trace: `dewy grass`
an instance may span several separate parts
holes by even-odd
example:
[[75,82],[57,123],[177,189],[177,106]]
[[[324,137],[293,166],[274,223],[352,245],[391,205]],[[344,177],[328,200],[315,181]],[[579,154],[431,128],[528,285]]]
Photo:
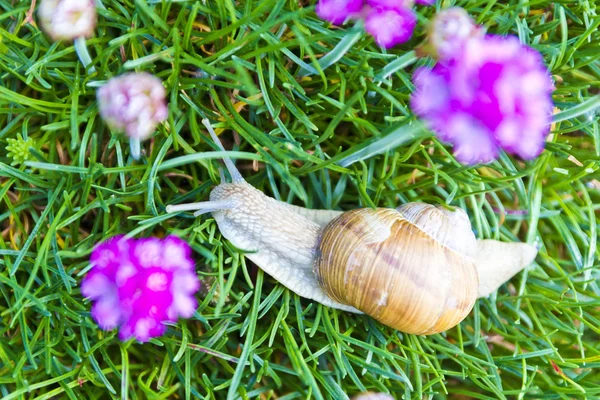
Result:
[[[314,3],[282,0],[212,1],[103,1],[95,37],[86,41],[96,72],[88,74],[69,43],[53,43],[25,18],[31,2],[0,1],[0,396],[5,399],[196,398],[345,399],[363,391],[388,392],[398,398],[561,399],[600,397],[600,277],[597,246],[600,193],[600,129],[597,96],[600,83],[599,18],[595,1],[559,2],[518,0],[443,2],[461,5],[491,32],[513,34],[542,53],[556,81],[555,104],[560,111],[543,155],[527,163],[505,156],[486,166],[465,167],[452,159],[451,150],[429,135],[419,134],[393,148],[387,135],[415,123],[408,105],[413,70],[428,60],[413,61],[411,51],[423,37],[423,23],[442,5],[420,9],[420,23],[410,43],[383,53],[366,34],[325,70],[318,61],[342,40],[347,30],[334,28],[314,17]],[[471,315],[456,328],[429,337],[402,334],[362,316],[339,312],[298,297],[246,261],[242,253],[221,237],[211,216],[166,215],[165,205],[205,200],[219,178],[219,153],[201,125],[202,118],[210,118],[247,181],[273,197],[310,208],[347,209],[370,206],[394,207],[409,201],[453,204],[467,209],[477,236],[536,243],[541,247],[536,263],[487,299],[478,301]],[[203,287],[194,317],[169,326],[164,336],[145,344],[119,342],[116,331],[101,332],[90,317],[90,306],[78,289],[94,244],[118,233],[139,237],[177,235],[190,242]],[[142,143],[143,158],[136,162],[130,158],[126,138],[111,134],[97,115],[96,91],[107,79],[130,70],[155,73],[167,87],[170,115],[152,139]],[[10,138],[31,144],[27,158],[9,156]],[[405,55],[411,61],[388,67]]]

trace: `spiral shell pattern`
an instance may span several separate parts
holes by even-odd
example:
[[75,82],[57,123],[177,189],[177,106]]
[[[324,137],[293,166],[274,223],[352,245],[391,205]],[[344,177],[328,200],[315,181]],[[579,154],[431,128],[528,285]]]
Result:
[[315,252],[314,272],[321,287],[333,300],[355,307],[384,324],[403,332],[415,334],[433,334],[452,328],[463,320],[472,309],[477,296],[478,278],[471,250],[476,241],[467,218],[461,210],[457,214],[420,203],[412,203],[397,209],[359,209],[343,213],[324,228]]

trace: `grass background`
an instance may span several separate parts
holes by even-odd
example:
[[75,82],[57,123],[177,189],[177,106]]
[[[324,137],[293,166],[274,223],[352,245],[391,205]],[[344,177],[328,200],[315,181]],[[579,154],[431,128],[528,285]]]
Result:
[[[0,394],[4,399],[205,398],[343,399],[365,390],[391,392],[398,398],[438,398],[600,398],[600,297],[597,240],[598,236],[600,136],[597,93],[600,80],[600,20],[594,1],[444,1],[443,6],[461,5],[493,33],[514,34],[543,53],[556,82],[555,103],[560,110],[545,152],[535,161],[527,163],[505,156],[485,167],[465,167],[456,162],[447,147],[415,128],[408,105],[413,67],[432,61],[415,59],[411,51],[423,38],[424,23],[442,4],[419,10],[419,24],[413,41],[386,54],[365,34],[335,64],[321,71],[317,62],[354,28],[334,28],[314,17],[314,2],[284,0],[132,1],[104,0],[95,37],[87,41],[97,73],[86,74],[69,43],[53,43],[24,18],[31,2],[0,0]],[[488,299],[479,301],[463,324],[445,333],[424,337],[400,334],[366,317],[336,311],[297,297],[258,270],[221,237],[212,218],[172,217],[163,212],[166,204],[205,199],[218,180],[218,155],[199,122],[205,116],[212,120],[248,182],[274,197],[312,208],[350,209],[375,205],[393,207],[410,200],[453,204],[467,209],[478,237],[535,242],[542,246],[535,264]],[[185,237],[192,246],[203,287],[196,316],[171,326],[165,336],[146,344],[120,343],[113,332],[101,332],[89,317],[90,303],[84,302],[78,287],[93,245],[111,235],[129,232],[138,237],[171,233]],[[132,69],[158,74],[168,90],[170,118],[143,147],[147,155],[137,162],[130,159],[127,139],[110,133],[98,118],[95,91],[106,79]],[[11,138],[25,144],[22,159],[6,153]],[[303,68],[318,73],[300,78]]]

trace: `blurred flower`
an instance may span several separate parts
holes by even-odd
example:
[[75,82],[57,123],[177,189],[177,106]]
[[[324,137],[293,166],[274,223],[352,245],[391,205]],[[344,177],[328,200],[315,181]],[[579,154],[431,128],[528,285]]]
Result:
[[97,94],[100,114],[110,128],[125,133],[131,138],[142,140],[148,138],[155,130],[157,125],[166,119],[168,115],[168,111],[166,103],[166,93],[161,81],[150,73],[128,73],[111,79],[99,89]]
[[11,165],[18,165],[22,164],[30,159],[30,155],[29,150],[30,147],[35,147],[33,139],[29,136],[26,141],[21,135],[22,134],[17,134],[17,138],[7,138],[8,145],[6,147],[7,157],[12,159]]
[[434,0],[415,0],[416,4],[427,6],[434,5],[436,1]]
[[441,139],[454,145],[454,154],[459,161],[469,164],[486,163],[496,158],[501,148],[524,159],[533,159],[541,153],[550,128],[553,105],[551,97],[553,86],[550,74],[544,64],[541,54],[529,47],[521,44],[516,37],[490,36],[468,39],[457,53],[442,59],[432,68],[419,68],[414,75],[415,90],[411,100],[412,107],[416,114],[425,120]]
[[72,40],[83,37],[91,37],[96,24],[96,6],[94,0],[42,0],[38,10],[39,23],[41,28],[54,40]]
[[92,267],[81,283],[81,294],[95,302],[90,313],[102,330],[111,330],[119,326],[119,338],[124,341],[133,337],[142,342],[162,335],[166,328],[163,322],[174,322],[179,317],[188,318],[192,316],[197,306],[194,296],[200,285],[196,275],[189,245],[184,241],[175,236],[168,236],[162,240],[154,238],[136,240],[120,236],[115,236],[97,245],[92,252],[90,260]]
[[415,0],[365,0],[319,0],[315,11],[320,18],[335,24],[340,24],[352,19],[364,19],[366,32],[373,36],[379,46],[389,48],[408,41],[412,35],[417,19],[411,8]]
[[383,7],[376,7],[369,10],[365,19],[365,29],[369,34],[373,36],[378,45],[385,48],[390,48],[394,46],[408,41],[411,37],[417,21],[416,15],[412,9],[404,7],[387,8]]
[[429,31],[428,44],[431,49],[431,56],[438,58],[443,58],[450,57],[457,52],[468,39],[475,36],[483,36],[484,32],[483,28],[475,24],[474,20],[470,17],[465,9],[458,7],[452,7],[441,11],[434,16],[429,25]]
[[364,0],[318,0],[315,11],[318,17],[334,24],[342,24],[362,11]]

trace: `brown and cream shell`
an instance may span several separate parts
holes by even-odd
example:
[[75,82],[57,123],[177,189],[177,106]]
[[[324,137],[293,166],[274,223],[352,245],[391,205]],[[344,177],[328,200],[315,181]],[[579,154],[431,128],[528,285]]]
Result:
[[354,307],[386,325],[407,333],[430,334],[444,331],[460,323],[472,309],[477,297],[478,279],[473,251],[476,247],[476,241],[463,210],[452,212],[421,203],[411,203],[398,209],[358,209],[343,213],[324,228],[317,248],[314,273],[322,289],[334,300]]

